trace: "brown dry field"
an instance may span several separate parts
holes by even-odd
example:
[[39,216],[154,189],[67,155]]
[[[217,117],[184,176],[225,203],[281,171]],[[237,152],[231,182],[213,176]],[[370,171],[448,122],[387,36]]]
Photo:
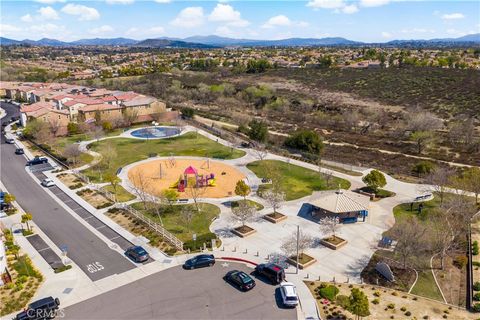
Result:
[[[215,174],[216,186],[211,186],[207,187],[204,193],[199,196],[202,198],[222,198],[231,196],[235,194],[234,192],[237,181],[244,179],[245,175],[238,170],[231,166],[220,162],[210,160],[210,168],[207,168],[206,160],[196,160],[176,159],[174,167],[169,160],[157,160],[135,166],[129,170],[128,175],[130,181],[135,185],[135,180],[138,180],[138,171],[141,171],[151,187],[149,193],[156,195],[160,195],[163,190],[170,188],[173,184],[177,182],[180,177],[188,166],[192,166],[197,169],[199,175],[206,175],[211,173]],[[179,198],[192,198],[188,188],[182,194],[181,192]],[[162,168],[162,178],[160,178],[160,164]],[[223,171],[226,174],[222,175]],[[189,177],[193,177],[191,174]]]

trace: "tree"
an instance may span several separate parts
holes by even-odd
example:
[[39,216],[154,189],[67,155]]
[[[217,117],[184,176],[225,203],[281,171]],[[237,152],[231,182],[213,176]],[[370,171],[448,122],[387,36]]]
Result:
[[265,145],[264,145],[260,143],[255,143],[252,149],[253,149],[254,155],[257,159],[261,161],[265,159],[267,157],[268,153],[266,149]]
[[232,218],[233,220],[241,223],[243,228],[247,222],[252,220],[255,216],[257,212],[256,208],[254,207],[249,203],[245,201],[241,201],[238,206],[234,207],[232,207]]
[[145,210],[147,209],[147,203],[150,197],[149,191],[151,186],[150,184],[150,180],[147,178],[143,172],[137,169],[132,174],[131,179],[133,187],[133,191],[135,195],[139,198],[142,203]]
[[416,145],[417,149],[417,153],[420,154],[429,146],[433,143],[435,139],[435,135],[430,131],[414,131],[410,136],[410,140],[414,142]]
[[369,302],[367,297],[364,292],[357,288],[352,288],[351,293],[349,297],[349,305],[348,310],[357,317],[356,318],[356,319],[360,319],[361,317],[365,317],[370,315],[369,308]]
[[325,233],[326,237],[330,237],[331,236],[336,239],[336,234],[340,226],[340,221],[338,217],[336,216],[327,216],[321,219],[320,218],[319,224],[321,232]]
[[311,130],[298,130],[293,134],[286,139],[284,143],[285,146],[291,148],[300,150],[308,152],[308,153],[317,155],[321,153],[324,147],[323,143],[319,135],[315,132]]
[[30,213],[26,213],[21,216],[21,221],[22,223],[26,223],[27,225],[27,230],[31,232],[30,227],[28,222],[32,220],[33,217],[32,216]]
[[94,128],[93,126],[92,133],[94,138],[97,142],[102,138],[103,138],[105,134],[104,133],[103,128],[100,126],[95,126]]
[[117,200],[117,190],[119,183],[120,185],[121,180],[118,176],[112,173],[107,173],[104,178],[111,185],[114,192],[114,197],[116,202]]
[[123,112],[123,116],[124,124],[128,127],[132,125],[138,118],[138,111],[136,110],[132,110],[130,107]]
[[249,124],[250,129],[248,133],[248,136],[253,140],[261,142],[266,142],[268,139],[268,127],[266,123],[262,121],[254,119]]
[[112,161],[117,157],[117,152],[115,147],[111,141],[107,141],[104,146],[101,150],[100,153],[102,157],[102,161],[107,169],[107,170],[111,168]]
[[195,214],[195,212],[196,211],[192,210],[192,207],[188,205],[186,205],[182,207],[181,212],[181,218],[188,230],[190,231],[190,229],[191,223]]
[[8,193],[4,195],[4,201],[7,205],[11,205],[16,199],[16,197],[12,194]]
[[166,199],[170,206],[177,201],[179,194],[178,196],[178,192],[173,189],[166,189],[162,191],[161,195]]
[[180,112],[182,116],[183,117],[187,119],[193,119],[195,114],[195,109],[189,107],[185,107],[181,109]]
[[377,189],[384,187],[386,184],[386,179],[385,177],[380,171],[376,170],[371,170],[370,173],[363,177],[362,180],[367,186],[376,192],[379,190]]
[[244,180],[240,180],[236,182],[235,193],[236,195],[244,197],[245,202],[246,201],[246,197],[251,191],[250,187],[246,184]]
[[289,236],[284,240],[281,246],[282,251],[284,252],[286,256],[296,258],[297,252],[297,241],[298,243],[298,249],[299,259],[303,252],[312,246],[314,241],[312,237],[301,230],[299,230],[298,233],[295,231]]
[[164,202],[162,198],[156,197],[152,195],[148,196],[149,200],[147,203],[147,207],[154,211],[157,216],[159,220],[161,225],[163,226],[163,221],[161,215],[162,212],[164,208]]
[[428,243],[424,238],[427,231],[426,226],[419,222],[417,218],[413,216],[408,216],[397,219],[397,220],[394,226],[391,230],[391,237],[397,241],[395,248],[395,253],[400,259],[405,270],[408,263],[411,262],[412,258],[420,256],[425,250]]
[[438,167],[432,172],[426,176],[426,183],[430,184],[432,189],[437,192],[440,198],[440,205],[443,206],[444,196],[453,180],[453,178],[456,174],[455,169],[448,167]]
[[460,179],[461,183],[461,185],[465,190],[473,192],[475,196],[475,200],[476,204],[479,204],[480,184],[480,168],[476,167],[471,167],[464,170]]
[[276,213],[278,209],[280,209],[282,205],[282,204],[285,200],[285,193],[273,188],[264,192],[262,196],[272,208],[274,213]]
[[452,249],[455,243],[456,235],[455,225],[450,223],[452,215],[451,210],[440,209],[433,213],[431,217],[428,221],[428,238],[431,250],[439,256],[440,260],[440,264],[442,271],[444,268],[444,262],[447,255],[448,251]]
[[429,112],[425,112],[420,110],[413,110],[407,114],[407,119],[406,130],[413,132],[422,131],[433,131],[439,129],[443,126],[442,120],[435,115]]
[[319,167],[319,171],[321,175],[325,180],[327,188],[330,188],[331,183],[334,177],[333,174],[334,174],[333,171],[326,169],[322,174],[321,169],[321,167]]
[[78,144],[69,144],[64,148],[63,155],[64,156],[75,165],[77,164],[77,161],[80,156],[81,156],[82,152],[79,148]]

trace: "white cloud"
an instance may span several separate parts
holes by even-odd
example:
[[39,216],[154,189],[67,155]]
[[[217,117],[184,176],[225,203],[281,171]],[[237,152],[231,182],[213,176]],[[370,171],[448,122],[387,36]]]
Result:
[[170,22],[173,26],[189,28],[197,27],[203,25],[204,21],[204,13],[202,7],[187,7],[180,12],[175,19]]
[[59,3],[63,3],[67,1],[65,0],[35,0],[35,2],[37,2],[45,4],[53,4],[58,2]]
[[149,28],[143,29],[139,29],[135,27],[130,28],[125,34],[128,36],[140,37],[141,36],[157,36],[165,33],[165,31],[163,27],[159,26],[154,26]]
[[391,1],[389,0],[360,0],[360,5],[364,7],[373,7],[382,6],[387,4]]
[[165,3],[169,3],[172,1],[170,0],[154,0],[155,2],[163,4]]
[[33,22],[34,19],[33,18],[30,14],[27,14],[21,17],[21,21],[26,22]]
[[210,21],[226,23],[228,26],[241,27],[245,27],[249,25],[249,22],[241,18],[241,13],[233,8],[231,5],[218,3],[207,19]]
[[126,4],[130,4],[134,3],[135,0],[106,0],[106,3],[109,4],[121,4],[125,5]]
[[16,34],[21,31],[22,31],[22,29],[16,26],[8,24],[0,24],[0,32],[1,36],[11,36]]
[[45,23],[47,24],[33,25],[28,28],[29,32],[36,35],[37,36],[49,38],[64,39],[69,33],[63,25],[58,25],[50,23]]
[[100,14],[99,13],[95,8],[89,7],[82,5],[72,4],[68,4],[62,8],[61,11],[67,14],[72,15],[78,16],[78,20],[81,21],[87,21],[96,20],[100,18]]
[[358,7],[354,4],[350,4],[352,5],[347,5],[342,8],[341,11],[346,14],[352,14],[358,12]]
[[344,7],[345,3],[341,0],[310,0],[307,4],[308,7],[316,8],[317,9],[321,8],[322,9],[339,9]]
[[416,34],[431,33],[435,33],[435,30],[431,29],[421,28],[414,28],[410,29],[403,29],[399,32],[406,34]]
[[291,26],[292,24],[292,22],[287,16],[283,15],[278,15],[273,17],[272,17],[261,27],[266,28],[272,28],[278,26]]
[[227,26],[221,26],[216,29],[215,34],[220,36],[233,37],[237,35]]
[[106,34],[110,33],[114,31],[114,29],[112,26],[108,25],[102,25],[102,26],[95,28],[89,30],[89,33],[95,35],[99,35]]
[[388,32],[382,32],[381,35],[383,38],[388,38],[386,39],[391,38],[392,38],[392,34]]
[[308,27],[309,25],[309,23],[304,21],[299,21],[297,24],[297,26],[302,27]]
[[59,18],[58,14],[56,11],[56,10],[49,6],[45,7],[43,7],[38,10],[39,16],[40,19],[45,20],[58,20]]
[[446,14],[442,15],[442,19],[446,20],[450,20],[463,19],[465,16],[463,14],[459,13],[453,13],[449,14]]

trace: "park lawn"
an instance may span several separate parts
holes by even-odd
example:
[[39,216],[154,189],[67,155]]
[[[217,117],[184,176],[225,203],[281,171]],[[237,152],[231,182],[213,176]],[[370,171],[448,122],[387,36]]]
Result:
[[[195,212],[189,227],[181,215],[182,208],[188,206],[193,210],[195,210],[195,205],[193,204],[167,206],[161,216],[164,228],[173,234],[183,242],[191,242],[193,234],[196,234],[197,238],[197,246],[199,246],[209,238],[216,238],[216,236],[210,232],[209,228],[212,222],[220,214],[220,210],[216,205],[205,203],[199,203],[199,213]],[[138,202],[131,205],[133,208],[143,213],[156,222],[160,224],[160,220],[154,211],[149,209],[145,210],[142,202]]]
[[126,202],[135,199],[136,197],[123,188],[121,185],[117,185],[116,190],[116,192],[114,192],[114,188],[110,185],[108,185],[101,188],[111,193],[116,195],[116,198],[117,202]]
[[[248,200],[246,200],[249,205],[255,207],[257,211],[263,210],[264,208],[265,207],[261,204],[252,200],[246,199]],[[238,207],[240,203],[244,201],[245,200],[240,200],[236,201],[232,201],[231,203],[231,208]]]
[[424,297],[444,302],[439,289],[434,280],[433,275],[431,270],[425,270],[420,272],[419,270],[418,279],[415,285],[412,289],[411,293],[417,295]]
[[419,217],[421,220],[434,210],[440,206],[440,199],[436,194],[433,199],[428,201],[422,202],[418,202],[413,204],[413,211],[410,210],[411,204],[409,203],[405,203],[395,206],[393,209],[394,216],[396,219],[408,216],[413,215],[418,217],[418,208],[420,203],[423,203],[423,207],[421,216]]
[[[135,162],[147,159],[151,154],[155,154],[159,156],[193,156],[214,158],[221,159],[232,159],[242,157],[246,153],[243,151],[224,146],[201,135],[191,132],[180,136],[166,139],[151,139],[147,140],[124,138],[115,138],[92,143],[90,147],[92,151],[100,152],[107,144],[111,144],[116,151],[116,156],[111,162],[110,168],[106,169],[103,176],[107,173],[115,174],[118,169]],[[84,173],[93,181],[99,181],[98,172],[93,168],[87,169]]]
[[[339,186],[344,189],[350,189],[350,182],[333,176],[328,187],[325,180],[318,172],[292,164],[277,160],[263,160],[249,163],[246,167],[254,172],[258,177],[263,178],[267,176],[267,170],[276,171],[281,177],[280,187],[285,193],[285,198],[287,201],[296,199],[311,195],[313,191],[337,189]],[[261,185],[260,191],[265,190],[269,185]]]

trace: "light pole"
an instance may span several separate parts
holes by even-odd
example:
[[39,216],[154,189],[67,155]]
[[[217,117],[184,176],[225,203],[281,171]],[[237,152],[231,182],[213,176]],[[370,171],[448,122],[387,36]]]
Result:
[[297,225],[297,229],[296,244],[296,274],[298,274],[299,268],[299,238],[300,232],[299,225]]

